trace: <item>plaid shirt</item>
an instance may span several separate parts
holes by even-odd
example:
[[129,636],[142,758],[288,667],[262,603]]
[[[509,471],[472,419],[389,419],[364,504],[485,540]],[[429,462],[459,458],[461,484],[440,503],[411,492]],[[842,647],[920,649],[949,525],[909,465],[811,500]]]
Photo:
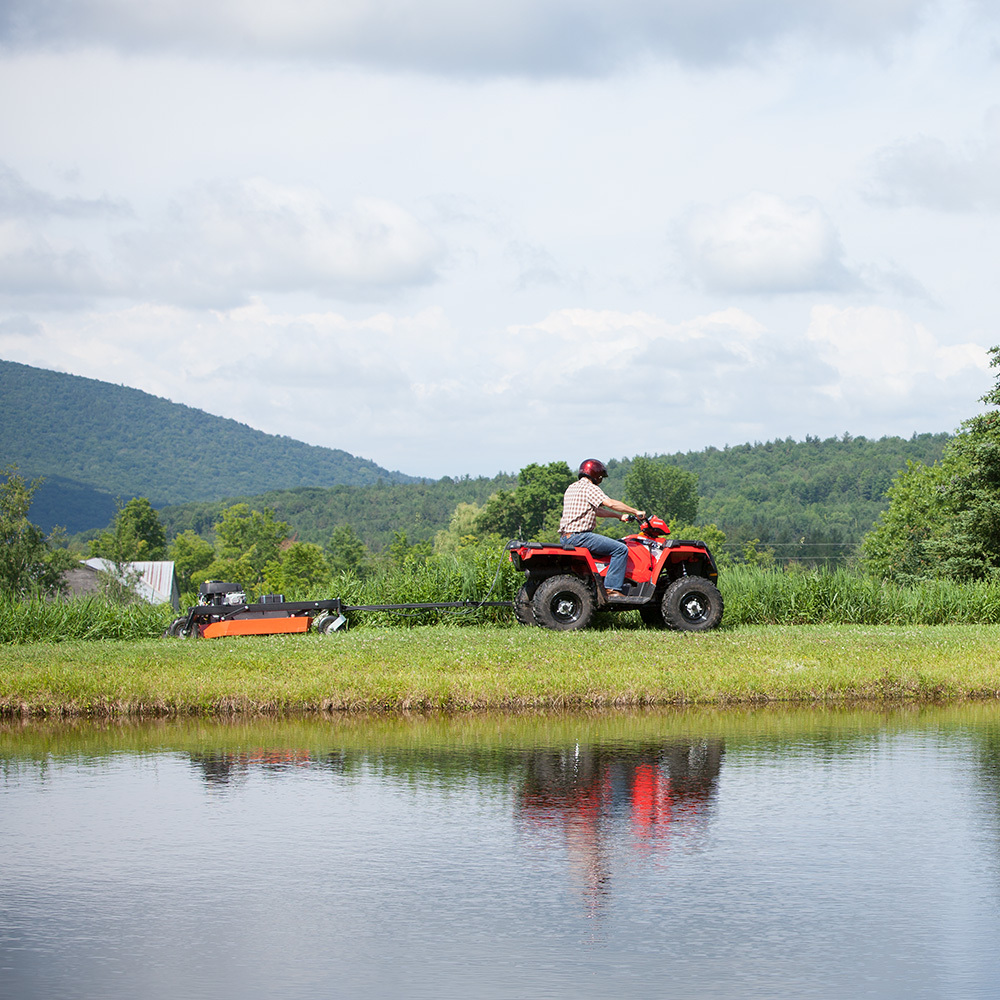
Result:
[[588,478],[582,477],[565,490],[563,511],[559,527],[560,534],[570,535],[580,532],[589,532],[594,530],[596,523],[597,509],[609,500],[605,493]]

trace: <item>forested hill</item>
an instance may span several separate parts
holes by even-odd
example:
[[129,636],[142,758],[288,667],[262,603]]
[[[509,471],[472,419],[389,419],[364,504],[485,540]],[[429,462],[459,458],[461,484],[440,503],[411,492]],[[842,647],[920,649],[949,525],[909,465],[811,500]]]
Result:
[[[886,504],[884,493],[909,459],[933,464],[951,436],[944,433],[870,440],[861,437],[778,441],[653,457],[655,461],[678,466],[699,474],[699,525],[714,523],[726,533],[728,553],[739,557],[747,540],[759,539],[761,549],[771,547],[778,562],[837,563],[854,555],[860,542]],[[371,548],[381,549],[391,541],[394,531],[404,531],[410,541],[432,541],[437,531],[446,527],[458,502],[482,504],[498,489],[512,489],[517,480],[502,474],[497,477],[369,486],[277,491],[246,499],[256,508],[269,507],[305,541],[327,544],[334,528],[348,523]],[[221,516],[223,503],[175,506],[160,512],[169,536],[189,528],[206,535]],[[622,498],[632,458],[608,461],[610,476],[603,488],[609,495]],[[567,460],[575,467],[577,455]]]
[[[698,474],[699,523],[715,523],[726,532],[729,543],[737,552],[746,541],[755,538],[774,549],[780,563],[804,558],[813,561],[836,560],[851,555],[886,505],[885,492],[909,460],[930,464],[938,460],[952,435],[924,433],[907,438],[885,437],[876,440],[851,436],[823,439],[807,436],[805,441],[783,440],[654,456],[658,460]],[[608,490],[620,489],[631,463],[629,459],[609,462]]]
[[267,434],[231,419],[222,418],[127,387],[0,360],[0,467],[15,462],[25,476],[47,476],[31,512],[34,520],[46,528],[57,522],[73,532],[106,525],[114,509],[114,497],[146,496],[155,505],[246,495],[301,486],[366,485],[380,481],[403,482],[412,479],[337,449],[312,446],[284,437]]
[[[115,497],[146,496],[156,507],[171,505],[162,515],[169,534],[188,527],[208,532],[226,503],[243,497],[256,506],[270,506],[306,540],[326,544],[333,527],[349,523],[369,546],[381,548],[400,530],[412,541],[431,540],[447,524],[458,502],[483,504],[492,492],[515,485],[509,476],[417,481],[336,449],[316,447],[280,437],[130,388],[0,360],[0,468],[14,462],[27,477],[47,477],[32,506],[31,519],[46,530],[59,523],[73,534],[106,527],[113,517]],[[790,439],[652,456],[654,460],[698,474],[698,525],[717,524],[735,555],[752,538],[773,549],[779,561],[840,559],[851,556],[886,504],[885,491],[910,459],[930,464],[940,457],[949,433],[875,439],[860,437]],[[609,460],[608,495],[622,498],[632,459]],[[574,469],[581,456],[574,454],[565,458]]]

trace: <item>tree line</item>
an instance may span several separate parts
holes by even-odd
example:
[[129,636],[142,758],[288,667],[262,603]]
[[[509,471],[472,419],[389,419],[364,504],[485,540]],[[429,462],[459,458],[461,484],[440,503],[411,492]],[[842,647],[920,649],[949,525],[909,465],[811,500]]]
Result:
[[[884,493],[908,461],[932,462],[941,456],[950,434],[920,434],[909,439],[849,437],[777,441],[670,455],[659,454],[607,460],[610,475],[603,487],[609,495],[624,498],[625,481],[636,464],[642,475],[664,475],[676,481],[677,495],[665,491],[648,503],[649,510],[682,524],[712,526],[725,537],[723,551],[739,559],[747,548],[771,552],[777,564],[847,565],[857,558],[864,535],[871,529],[886,503]],[[349,525],[372,553],[384,551],[400,531],[412,542],[434,544],[439,531],[449,530],[456,511],[466,520],[484,517],[473,533],[555,537],[558,513],[538,501],[545,492],[546,465],[528,465],[517,474],[408,483],[283,490],[221,502],[176,505],[159,511],[170,536],[188,528],[208,538],[225,505],[236,500],[275,510],[277,516],[292,525],[299,539],[325,545],[333,527]],[[697,500],[697,516],[685,505]]]
[[[667,519],[675,533],[703,538],[722,564],[745,563],[759,566],[853,564],[875,578],[908,582],[938,578],[969,580],[992,578],[1000,566],[1000,411],[995,409],[965,421],[957,433],[871,440],[861,437],[775,441],[693,453],[611,459],[605,492]],[[10,465],[0,486],[0,592],[58,591],[60,577],[86,542],[89,553],[116,561],[168,558],[174,560],[182,590],[193,596],[200,579],[224,579],[241,584],[248,593],[278,592],[294,597],[327,585],[339,573],[363,577],[487,549],[499,551],[508,539],[551,540],[556,537],[564,490],[576,475],[566,461],[527,465],[516,475],[322,488],[297,488],[234,501],[179,505],[157,511],[146,497],[137,497],[120,506],[108,530],[75,540],[69,550],[58,533],[47,538],[26,516],[40,479],[28,482]],[[609,519],[598,528],[620,536],[632,528]],[[1000,382],[982,401],[1000,407]],[[1000,346],[991,350],[993,366],[1000,365]]]
[[[930,464],[912,461],[895,479],[888,492],[888,505],[874,530],[865,537],[863,548],[864,562],[869,571],[884,578],[906,581],[930,579],[974,580],[995,579],[1000,572],[1000,411],[994,409],[964,421],[957,435],[948,444],[939,460]],[[980,401],[995,407],[1000,405],[1000,375],[995,385]],[[1000,367],[1000,345],[990,349],[992,367]]]

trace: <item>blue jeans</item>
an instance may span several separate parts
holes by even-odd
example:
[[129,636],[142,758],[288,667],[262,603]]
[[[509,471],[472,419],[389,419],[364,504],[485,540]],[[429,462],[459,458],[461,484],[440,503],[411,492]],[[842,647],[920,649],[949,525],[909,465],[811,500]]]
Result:
[[593,555],[610,557],[610,562],[604,581],[606,589],[620,591],[624,583],[628,549],[624,542],[593,532],[580,532],[570,535],[561,535],[562,540],[571,544],[587,548]]

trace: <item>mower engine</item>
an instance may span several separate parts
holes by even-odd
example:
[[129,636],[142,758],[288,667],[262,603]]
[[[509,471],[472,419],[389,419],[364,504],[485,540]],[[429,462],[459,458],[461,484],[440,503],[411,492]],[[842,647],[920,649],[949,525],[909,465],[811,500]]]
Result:
[[217,581],[209,581],[199,586],[199,596],[198,605],[203,606],[210,606],[241,605],[246,603],[246,596],[239,584]]

